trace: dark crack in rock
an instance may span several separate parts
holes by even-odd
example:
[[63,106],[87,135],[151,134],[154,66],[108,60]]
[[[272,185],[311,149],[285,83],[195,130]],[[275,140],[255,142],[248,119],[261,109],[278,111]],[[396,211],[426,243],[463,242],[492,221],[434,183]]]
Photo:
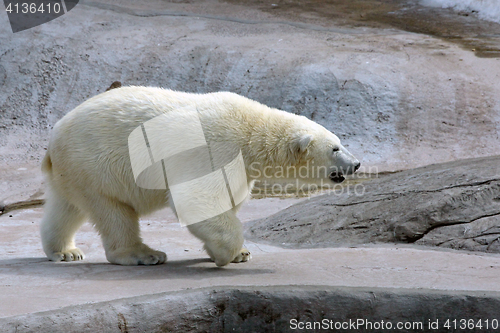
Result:
[[1,65],[0,66],[0,87],[1,87],[5,84],[6,78],[7,77],[5,68]]

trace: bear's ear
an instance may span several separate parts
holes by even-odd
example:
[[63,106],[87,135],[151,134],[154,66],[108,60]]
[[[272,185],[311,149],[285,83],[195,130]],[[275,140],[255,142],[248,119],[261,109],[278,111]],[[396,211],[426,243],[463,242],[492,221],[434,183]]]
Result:
[[296,153],[302,153],[306,151],[313,138],[313,136],[314,135],[305,133],[303,134],[297,135],[294,139],[292,143],[292,151]]

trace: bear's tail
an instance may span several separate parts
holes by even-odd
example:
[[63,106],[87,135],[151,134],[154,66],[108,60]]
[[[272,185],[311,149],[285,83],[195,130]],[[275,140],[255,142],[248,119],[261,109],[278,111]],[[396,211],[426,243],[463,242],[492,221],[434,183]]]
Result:
[[47,152],[44,157],[42,161],[42,172],[46,173],[47,175],[50,174],[51,174],[52,168],[52,164],[49,152]]

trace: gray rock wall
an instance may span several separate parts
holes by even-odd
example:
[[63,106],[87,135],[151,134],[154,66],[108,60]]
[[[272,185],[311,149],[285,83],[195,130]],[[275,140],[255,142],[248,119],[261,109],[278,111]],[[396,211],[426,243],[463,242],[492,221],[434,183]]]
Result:
[[500,121],[500,88],[497,83],[500,73],[500,60],[479,58],[455,45],[432,37],[387,29],[337,27],[334,21],[318,17],[317,23],[301,23],[301,17],[286,20],[255,8],[215,3],[181,4],[152,2],[142,5],[126,2],[120,4],[83,2],[66,15],[52,22],[20,33],[12,34],[5,15],[0,18],[0,157],[4,161],[38,160],[42,154],[51,128],[57,120],[86,99],[103,91],[116,79],[126,85],[149,85],[199,93],[223,90],[233,91],[271,106],[307,116],[334,131],[365,165],[376,165],[382,170],[394,170],[456,159],[489,155],[500,153],[499,125]]

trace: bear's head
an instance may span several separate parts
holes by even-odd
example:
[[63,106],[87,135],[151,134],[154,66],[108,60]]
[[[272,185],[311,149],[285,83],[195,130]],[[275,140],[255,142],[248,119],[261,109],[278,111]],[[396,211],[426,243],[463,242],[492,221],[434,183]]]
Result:
[[359,169],[360,163],[341,143],[338,137],[323,127],[315,123],[312,127],[310,122],[306,129],[300,129],[293,134],[290,146],[291,153],[293,157],[295,167],[299,170],[304,167],[307,172],[298,173],[299,177],[306,181],[318,181],[340,183],[344,181],[346,175],[351,175]]

